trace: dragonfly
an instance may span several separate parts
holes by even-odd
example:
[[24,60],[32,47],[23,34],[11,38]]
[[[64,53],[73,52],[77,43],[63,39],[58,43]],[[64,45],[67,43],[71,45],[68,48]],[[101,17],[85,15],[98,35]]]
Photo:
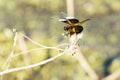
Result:
[[63,11],[61,14],[62,15],[62,19],[60,19],[58,20],[66,24],[64,27],[65,32],[64,35],[66,36],[70,36],[71,43],[72,42],[74,42],[76,38],[78,39],[82,38],[82,34],[83,36],[82,32],[84,28],[83,28],[82,24],[90,20],[91,19],[87,19],[80,21],[74,17],[68,16],[67,17],[67,13],[66,15]]

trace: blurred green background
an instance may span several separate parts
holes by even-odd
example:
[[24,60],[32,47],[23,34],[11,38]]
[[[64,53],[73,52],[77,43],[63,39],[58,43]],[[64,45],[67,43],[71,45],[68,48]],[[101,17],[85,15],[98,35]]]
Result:
[[[0,71],[2,71],[6,69],[3,65],[5,61],[8,57],[12,49],[13,41],[13,37],[14,35],[12,31],[13,28],[17,29],[18,31],[22,31],[24,34],[43,45],[49,46],[53,46],[65,43],[68,41],[61,34],[64,32],[63,27],[65,25],[57,20],[60,18],[60,12],[62,11],[66,13],[67,11],[66,4],[66,0],[0,0]],[[119,68],[120,68],[120,13],[120,0],[74,0],[74,9],[75,17],[81,20],[88,18],[92,19],[91,20],[82,26],[84,26],[84,32],[83,30],[84,35],[81,41],[80,42],[80,47],[83,54],[86,58],[88,62],[95,71],[99,76],[101,78],[106,76],[113,72]],[[65,55],[51,62],[44,65],[33,68],[29,70],[20,71],[11,73],[4,75],[3,76],[3,80],[91,80],[88,76],[84,70],[79,64],[72,56]],[[48,49],[46,50],[39,50],[28,53],[27,57],[26,57],[22,55],[16,57],[12,59],[12,61],[10,65],[10,68],[20,67],[21,66],[25,66],[26,64],[24,59],[27,58],[31,64],[37,63],[41,61],[49,58],[55,55],[56,55],[56,51]],[[29,40],[25,39],[26,44],[28,49],[29,49],[40,48],[29,41]],[[20,52],[20,48],[18,44],[18,42],[16,46],[15,53],[16,53]],[[120,76],[119,78],[116,80],[120,80]]]

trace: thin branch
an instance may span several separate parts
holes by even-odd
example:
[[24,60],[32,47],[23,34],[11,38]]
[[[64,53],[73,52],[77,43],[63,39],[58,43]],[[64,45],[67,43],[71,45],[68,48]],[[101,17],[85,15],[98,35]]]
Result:
[[[18,34],[18,43],[21,51],[23,52],[28,50],[26,43],[23,36],[22,36]],[[25,54],[27,55],[22,55],[23,57],[23,59],[25,63],[25,65],[30,65],[31,63],[31,61],[30,54]],[[26,70],[32,73],[33,71],[33,69],[28,69]]]
[[57,47],[60,47],[68,45],[68,43],[64,43],[56,46],[51,47],[39,44],[39,43],[33,40],[27,36],[20,32],[19,31],[19,36],[23,36],[24,37],[30,41],[34,44],[41,47],[42,48],[37,48],[29,50],[26,50],[19,53],[15,53],[17,54],[12,57],[15,57],[19,55],[27,53],[32,51],[46,49],[53,49],[58,51],[59,54],[59,51],[63,51],[65,50]]
[[[48,46],[44,46],[44,45],[42,45],[32,40],[33,40],[26,36],[26,35],[24,35],[25,34],[19,33],[20,34],[24,37],[31,41],[31,42],[43,48],[39,48],[39,49],[54,49],[57,50],[58,52],[63,51],[63,52],[57,54],[56,56],[53,57],[38,63],[35,64],[29,65],[28,66],[18,67],[18,68],[7,69],[1,72],[0,72],[0,75],[4,75],[4,74],[11,73],[11,72],[20,71],[20,70],[25,70],[26,69],[32,68],[38,66],[48,63],[49,62],[55,60],[57,58],[61,56],[66,52],[66,49],[64,50],[57,47],[61,47],[61,46],[64,46],[69,44],[62,44],[57,46],[54,46],[54,47],[48,47]],[[17,41],[17,37],[16,36],[17,36],[17,31],[14,38],[14,44],[13,44],[13,48],[11,53],[12,55],[10,58],[20,55],[21,54],[13,55],[15,49],[16,41]],[[20,53],[27,53],[27,52],[30,52],[36,50],[37,49],[27,50],[27,51],[24,51]],[[6,64],[9,60],[11,61],[10,59],[7,59]],[[38,48],[37,48],[38,49]]]
[[68,45],[68,43],[64,43],[56,46],[51,47],[39,44],[39,43],[33,40],[27,36],[20,32],[19,33],[19,37],[20,35],[24,37],[30,41],[34,44],[41,47],[42,48],[37,48],[29,50],[26,50],[19,53],[15,53],[17,54],[12,57],[20,56],[19,55],[28,53],[32,51],[38,50],[49,49],[53,49],[59,51],[57,52],[62,51],[63,51],[65,50],[57,47],[60,47]]
[[91,78],[93,80],[98,80],[98,77],[96,73],[95,72],[88,63],[83,55],[78,48],[80,47],[77,47],[76,49],[76,53],[74,54],[75,58],[79,61],[80,64],[83,68],[88,74]]
[[120,78],[120,69],[117,70],[111,74],[101,80],[116,80],[119,76]]
[[98,76],[97,75],[94,71],[90,66],[81,52],[80,53],[79,46],[76,45],[74,48],[75,50],[75,55],[74,53],[75,58],[79,61],[80,64],[83,68],[88,74],[91,78],[91,79],[96,80],[98,80]]
[[65,46],[69,44],[67,43],[62,44],[52,47],[51,47],[39,44],[39,43],[33,40],[27,36],[20,32],[19,33],[20,35],[24,37],[30,41],[34,44],[40,47],[47,48],[54,48],[62,46]]
[[74,16],[74,0],[66,0],[67,10],[68,16]]
[[[23,51],[15,54],[13,57],[15,57],[18,56],[22,54],[24,55],[24,54],[26,54],[33,51],[36,51],[36,50],[53,49],[49,47],[49,48],[35,48],[35,49],[31,49],[26,51]],[[58,51],[59,54],[59,51],[64,51],[64,49],[60,49],[59,47],[58,49],[55,49],[56,51]],[[54,49],[54,48],[53,48]]]
[[27,66],[16,68],[10,69],[0,72],[0,76],[1,75],[7,74],[13,72],[27,69],[31,68],[45,64],[52,61],[61,56],[66,52],[66,50],[62,52],[57,54],[57,55],[53,57],[38,63]]
[[71,44],[69,48],[70,50],[70,54],[71,52],[73,56],[74,54],[74,57],[78,60],[80,64],[83,68],[88,74],[90,78],[94,80],[98,80],[98,76],[88,63],[87,61],[81,52],[80,52],[79,48],[78,44],[79,46],[79,40],[81,39],[78,39],[76,34],[72,36],[75,37],[76,40],[73,41],[75,42]]
[[5,62],[2,67],[2,68],[6,67],[4,66],[7,65],[7,70],[9,68],[12,58],[14,55],[14,53],[17,41],[18,34],[14,28],[13,31],[15,33],[13,46],[12,49],[12,50],[9,56]]

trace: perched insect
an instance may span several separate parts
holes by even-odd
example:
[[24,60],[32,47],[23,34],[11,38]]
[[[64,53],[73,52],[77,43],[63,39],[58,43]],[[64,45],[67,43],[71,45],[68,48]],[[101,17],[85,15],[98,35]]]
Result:
[[64,26],[64,30],[69,32],[68,33],[67,35],[71,34],[70,35],[70,36],[74,34],[78,34],[82,32],[83,30],[83,26],[80,25],[87,21],[91,19],[86,19],[82,21],[80,21],[77,19],[73,17],[66,16],[65,12],[64,14],[63,12],[62,15],[64,19],[60,19],[58,20],[65,23],[68,24]]
[[[74,42],[75,37],[73,37],[73,35],[76,35],[79,40],[82,37],[83,26],[81,24],[85,23],[87,21],[91,19],[85,19],[86,20],[80,21],[79,20],[73,17],[70,17],[65,14],[65,13],[62,13],[62,17],[63,17],[63,19],[59,19],[59,21],[66,23],[67,25],[64,26],[64,30],[65,30],[65,32],[64,35],[69,36],[69,34],[71,39],[73,39]],[[74,38],[74,39],[73,39]]]

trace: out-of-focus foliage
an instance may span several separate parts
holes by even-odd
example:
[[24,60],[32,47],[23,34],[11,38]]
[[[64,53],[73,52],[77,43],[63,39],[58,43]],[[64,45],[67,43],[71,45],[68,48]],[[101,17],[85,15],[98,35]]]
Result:
[[[61,44],[67,41],[64,38],[61,34],[64,32],[63,29],[64,24],[60,22],[58,22],[58,18],[60,17],[60,13],[61,11],[66,12],[66,4],[65,0],[12,0],[0,0],[0,71],[4,70],[7,67],[3,67],[3,63],[7,58],[11,51],[13,42],[13,34],[11,30],[14,28],[25,33],[26,35],[30,37],[34,40],[40,43],[48,46],[52,46],[56,45]],[[118,69],[120,66],[120,41],[119,43],[120,37],[120,0],[74,0],[75,13],[75,17],[79,19],[80,20],[88,18],[92,18],[91,19],[88,23],[83,25],[84,27],[84,36],[82,40],[80,41],[80,45],[82,53],[84,54],[89,63],[99,76],[102,77],[106,76]],[[56,60],[45,65],[33,68],[32,72],[26,71],[24,71],[14,72],[3,76],[3,80],[57,80],[90,80],[89,78],[83,69],[78,63],[75,59],[67,55],[65,55]],[[49,50],[43,50],[33,51],[29,53],[28,52],[29,56],[31,63],[31,64],[36,63],[49,58],[55,55],[56,51],[47,49]],[[10,68],[24,66],[26,65],[23,59],[24,59],[22,55],[20,56],[16,56],[12,61]],[[28,49],[29,49],[39,48],[30,42],[30,41],[26,40],[26,42]],[[20,48],[18,44],[17,44],[15,52],[20,52]]]

